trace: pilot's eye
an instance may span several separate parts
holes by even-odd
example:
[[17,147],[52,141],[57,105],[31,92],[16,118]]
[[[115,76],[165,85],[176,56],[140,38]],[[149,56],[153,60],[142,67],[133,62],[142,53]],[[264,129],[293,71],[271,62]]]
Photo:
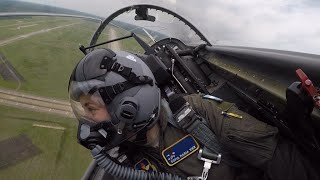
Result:
[[90,113],[95,113],[98,109],[97,108],[89,107],[88,110]]

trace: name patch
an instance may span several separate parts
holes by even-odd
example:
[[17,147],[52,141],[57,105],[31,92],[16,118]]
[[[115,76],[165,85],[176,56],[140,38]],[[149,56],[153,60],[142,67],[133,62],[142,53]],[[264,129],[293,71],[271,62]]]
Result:
[[189,134],[190,135],[185,136],[179,140],[162,151],[162,155],[166,162],[169,166],[172,166],[178,163],[195,152],[199,149],[199,145],[193,137]]

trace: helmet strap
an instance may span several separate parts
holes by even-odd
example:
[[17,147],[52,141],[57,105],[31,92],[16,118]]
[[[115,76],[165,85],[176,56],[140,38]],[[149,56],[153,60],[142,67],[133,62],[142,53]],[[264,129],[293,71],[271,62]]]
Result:
[[138,132],[136,137],[134,141],[134,144],[141,145],[143,145],[147,143],[147,133],[148,129],[149,128],[145,127],[140,131]]
[[108,73],[109,72],[112,71],[120,75],[126,79],[130,82],[136,85],[149,84],[152,86],[154,85],[153,79],[147,76],[137,76],[133,71],[132,73],[132,68],[125,66],[121,64],[116,61],[116,58],[112,58],[105,56],[102,60],[100,65],[100,69],[106,69]]
[[153,110],[155,111],[154,112],[150,118],[147,122],[145,126],[135,134],[138,134],[136,135],[136,139],[134,141],[135,144],[140,145],[145,145],[148,141],[147,135],[148,129],[148,125],[153,121],[155,117],[157,112],[157,108]]

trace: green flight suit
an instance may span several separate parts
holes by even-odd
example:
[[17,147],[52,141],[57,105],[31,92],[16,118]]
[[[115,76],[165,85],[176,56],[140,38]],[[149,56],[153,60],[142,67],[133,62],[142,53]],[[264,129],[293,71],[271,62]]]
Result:
[[[207,120],[211,130],[215,133],[222,145],[226,147],[232,155],[242,161],[246,166],[239,168],[232,167],[222,162],[218,165],[213,164],[209,172],[208,180],[222,180],[259,179],[270,179],[274,180],[287,179],[317,179],[318,177],[315,171],[307,160],[303,157],[294,144],[280,138],[278,133],[278,129],[254,118],[250,115],[241,111],[233,104],[224,102],[225,103],[219,104],[211,100],[203,99],[199,94],[192,94],[184,97],[198,114]],[[136,148],[134,154],[135,156],[143,157],[145,157],[160,170],[180,175],[184,178],[191,176],[201,176],[203,168],[204,162],[198,159],[198,151],[188,157],[177,164],[171,167],[167,165],[164,159],[161,155],[162,150],[176,142],[189,133],[170,125],[167,121],[167,117],[162,108],[160,119],[160,138],[159,149],[147,147],[142,149]],[[223,111],[231,112],[242,116],[242,119],[224,116],[220,114]]]

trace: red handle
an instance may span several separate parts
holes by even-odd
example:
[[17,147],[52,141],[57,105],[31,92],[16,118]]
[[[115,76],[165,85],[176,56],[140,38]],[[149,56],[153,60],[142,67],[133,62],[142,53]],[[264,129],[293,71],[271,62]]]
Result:
[[297,69],[296,72],[296,74],[300,80],[303,89],[305,89],[308,94],[313,98],[314,104],[317,108],[320,108],[320,94],[316,88],[314,86],[312,82],[308,77],[301,69]]

